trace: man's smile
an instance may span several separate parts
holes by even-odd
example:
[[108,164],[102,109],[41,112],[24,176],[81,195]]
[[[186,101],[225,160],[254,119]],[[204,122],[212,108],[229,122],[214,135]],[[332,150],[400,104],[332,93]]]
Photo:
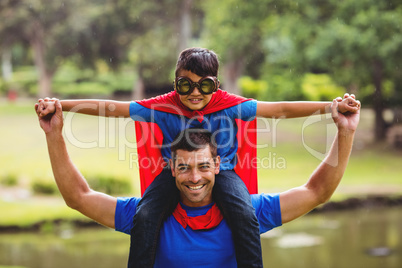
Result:
[[186,185],[187,189],[188,187],[189,189],[194,191],[202,189],[205,185],[206,184],[201,184],[203,185],[192,186]]

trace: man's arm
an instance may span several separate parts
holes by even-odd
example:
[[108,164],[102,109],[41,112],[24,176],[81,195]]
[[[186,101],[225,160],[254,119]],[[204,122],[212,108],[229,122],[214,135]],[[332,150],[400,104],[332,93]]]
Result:
[[280,202],[282,218],[282,223],[286,223],[303,215],[310,211],[317,206],[328,201],[339,184],[347,166],[353,143],[354,136],[359,120],[360,113],[359,109],[356,113],[349,113],[345,115],[337,112],[338,103],[334,100],[331,108],[333,119],[337,126],[338,130],[337,134],[329,153],[325,159],[313,173],[308,181],[305,185],[287,191],[280,194]]
[[72,162],[68,154],[63,136],[62,137],[63,117],[61,103],[56,99],[55,104],[56,112],[50,117],[39,117],[39,104],[35,104],[35,109],[38,115],[40,124],[46,135],[48,150],[56,183],[67,205],[72,208],[80,212],[84,215],[108,227],[115,228],[115,212],[117,199],[102,193],[91,190],[89,186],[84,178]]
[[[266,102],[259,101],[257,104],[257,111],[256,115],[259,117],[272,118],[292,118],[309,116],[313,114],[323,114],[331,112],[330,110],[331,102],[309,102],[305,101],[295,102]],[[354,95],[350,95],[346,93],[343,99],[339,97],[336,99],[338,102],[338,108],[339,112],[343,113],[347,112],[356,113],[360,107],[360,103],[356,101]]]
[[[130,117],[129,106],[130,108],[130,102],[126,102],[109,100],[83,99],[79,100],[61,100],[62,110],[90,115],[110,117]],[[40,117],[44,117],[55,112],[55,99],[44,98],[46,99],[38,99],[39,104],[38,108],[40,112],[39,115]]]

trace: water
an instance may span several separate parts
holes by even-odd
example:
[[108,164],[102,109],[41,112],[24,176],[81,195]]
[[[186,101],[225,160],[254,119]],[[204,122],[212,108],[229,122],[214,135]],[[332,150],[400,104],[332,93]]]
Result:
[[268,238],[262,240],[264,254],[263,254],[265,266],[276,267],[341,268],[402,268],[402,207],[398,208],[375,209],[327,213],[306,216],[267,234]]
[[[334,268],[402,268],[402,213],[400,208],[369,209],[308,215],[265,234],[262,238],[264,263],[266,267]],[[61,268],[90,267],[105,268],[126,267],[129,244],[129,236],[105,229],[91,229],[73,230],[66,228],[62,228],[50,234],[0,234],[0,266],[15,266],[35,268]]]

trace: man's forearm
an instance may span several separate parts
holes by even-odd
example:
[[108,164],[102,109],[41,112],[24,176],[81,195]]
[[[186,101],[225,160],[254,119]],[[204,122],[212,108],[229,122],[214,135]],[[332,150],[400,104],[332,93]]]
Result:
[[312,174],[308,181],[305,185],[291,189],[291,190],[281,193],[280,197],[282,220],[282,224],[293,220],[307,213],[317,206],[327,201],[336,189],[340,182],[345,171],[351,150],[352,146],[354,133],[339,131],[336,137],[328,155]]
[[329,153],[322,163],[317,168],[312,175],[306,186],[314,191],[317,197],[318,203],[324,203],[330,198],[342,179],[348,163],[353,144],[354,134],[355,132],[351,130],[339,130]]
[[52,167],[53,172],[56,183],[67,205],[71,207],[76,209],[79,203],[78,200],[80,198],[80,194],[91,191],[87,183],[75,166],[68,155],[65,142],[63,137],[61,133],[53,133],[53,132],[46,135],[47,142],[48,146],[48,150]]

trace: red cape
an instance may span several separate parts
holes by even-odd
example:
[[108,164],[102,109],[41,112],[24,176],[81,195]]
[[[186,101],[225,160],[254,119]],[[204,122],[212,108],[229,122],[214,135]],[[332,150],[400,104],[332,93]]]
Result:
[[[160,148],[163,142],[163,134],[159,126],[155,123],[142,122],[136,121],[135,126],[140,176],[141,190],[142,194],[160,172],[166,164],[163,160]],[[201,123],[204,115],[212,113],[228,108],[232,107],[246,101],[251,100],[220,90],[213,94],[210,102],[201,110],[197,111],[193,111],[189,109],[181,103],[179,96],[175,91],[146,100],[137,101],[137,103],[147,108],[179,115],[183,115],[189,118],[196,117]],[[236,119],[236,123],[238,127],[238,132],[236,136],[238,141],[237,164],[235,167],[235,171],[240,177],[248,188],[250,194],[258,193],[257,176],[257,171],[255,166],[253,165],[256,158],[256,120],[248,121],[244,121],[240,119]]]

